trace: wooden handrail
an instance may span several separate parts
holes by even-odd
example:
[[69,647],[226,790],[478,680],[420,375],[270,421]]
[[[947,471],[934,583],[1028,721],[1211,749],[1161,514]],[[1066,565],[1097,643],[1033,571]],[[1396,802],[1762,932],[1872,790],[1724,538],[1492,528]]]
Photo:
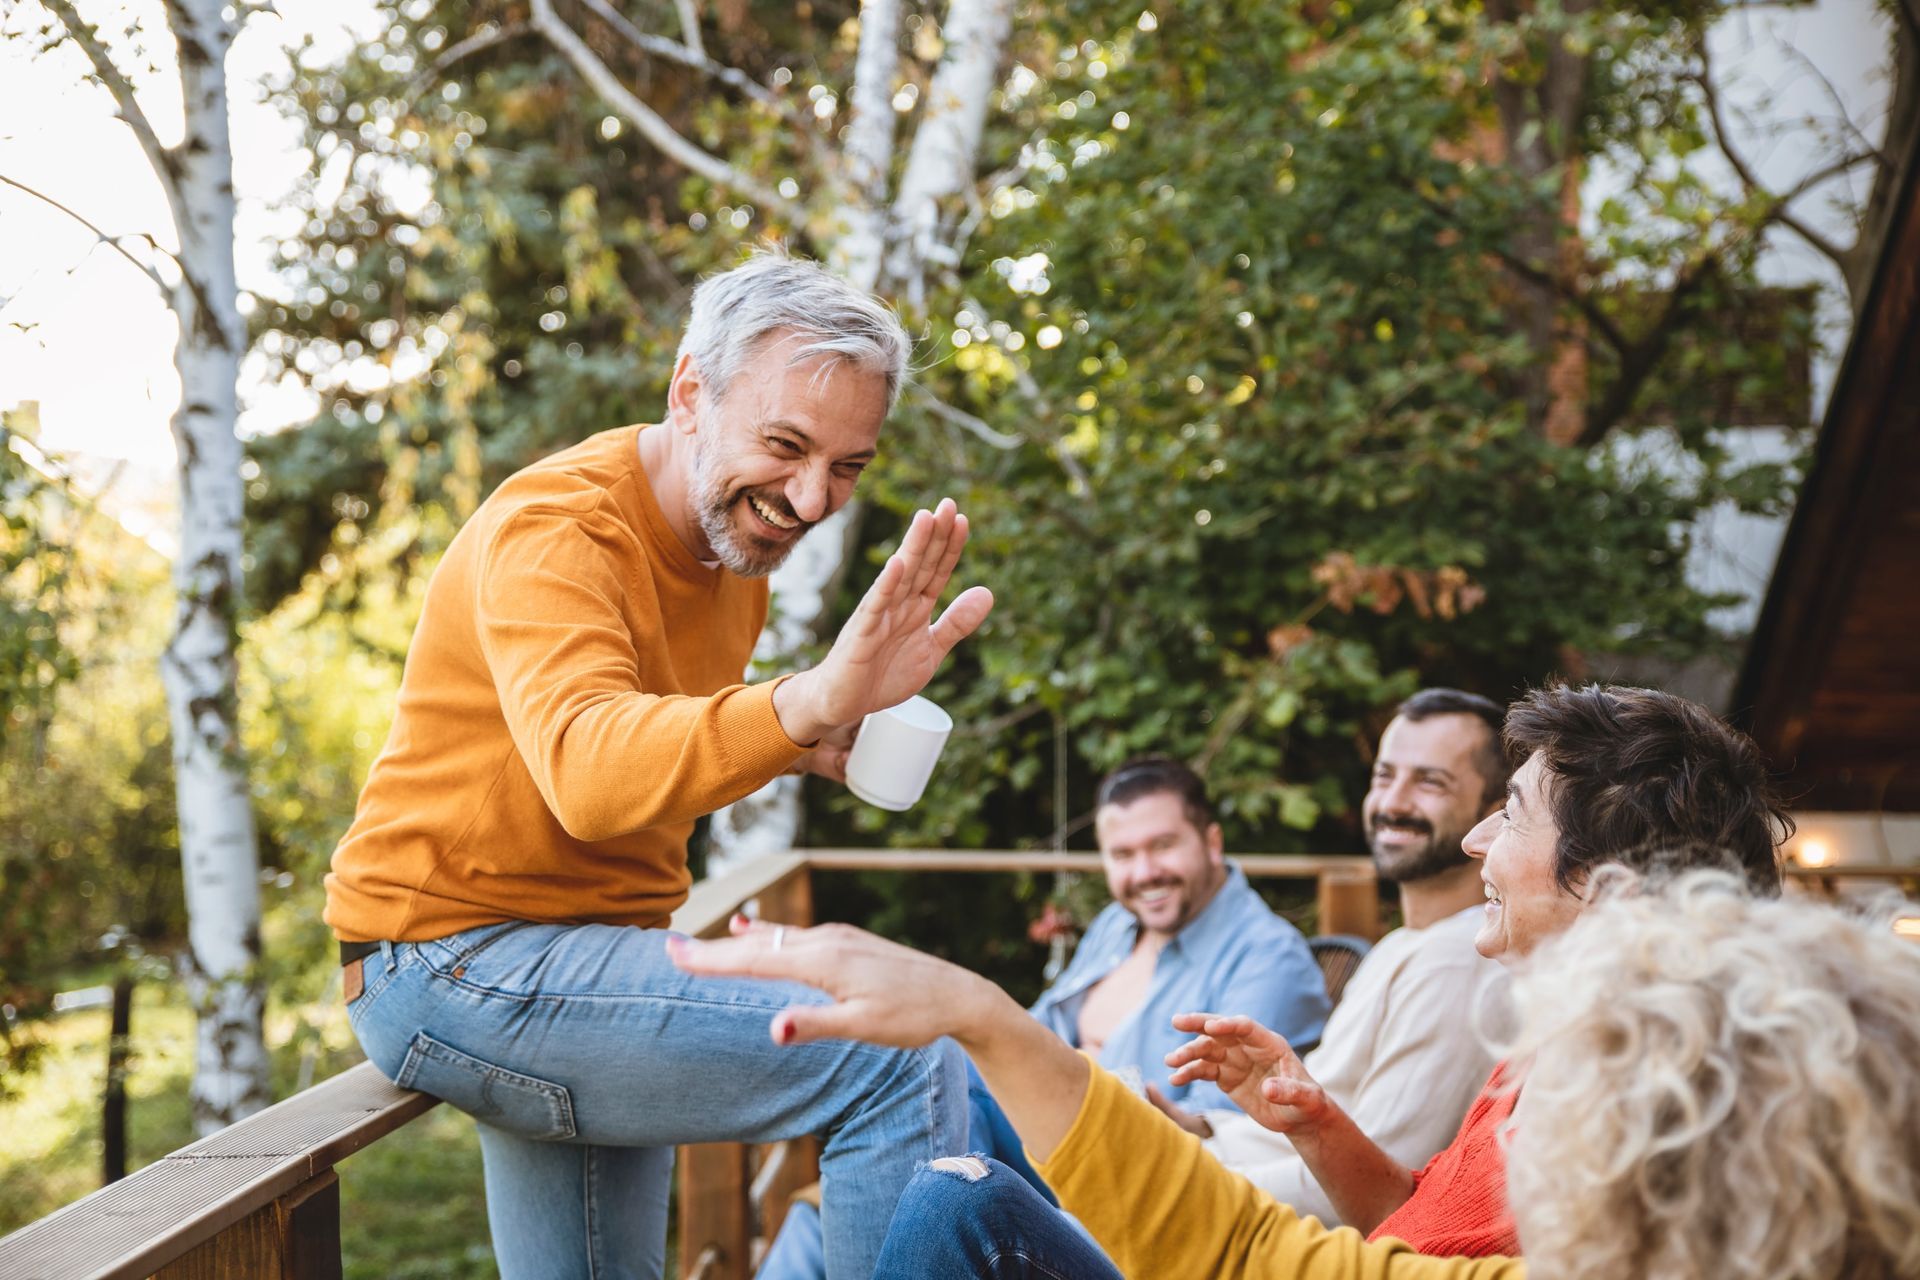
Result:
[[[810,848],[799,852],[811,869],[827,871],[858,870],[932,872],[1098,872],[1102,867],[1099,853],[1037,850],[979,850]],[[1372,860],[1366,856],[1256,853],[1228,855],[1251,877],[1314,879],[1330,872],[1373,876]]]
[[[332,1165],[439,1104],[436,1098],[394,1087],[371,1063],[362,1063],[216,1134],[195,1143],[0,1240],[0,1275],[10,1280],[137,1280],[214,1244],[226,1233],[245,1228],[285,1258],[316,1221],[323,1232],[331,1214],[334,1275],[338,1275],[338,1205]],[[247,1274],[279,1276],[261,1268]]]

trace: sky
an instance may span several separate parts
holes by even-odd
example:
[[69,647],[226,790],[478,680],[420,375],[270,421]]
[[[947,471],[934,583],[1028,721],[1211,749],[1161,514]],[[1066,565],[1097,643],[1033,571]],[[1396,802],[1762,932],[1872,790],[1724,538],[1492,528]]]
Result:
[[[178,328],[158,291],[136,268],[69,216],[16,189],[0,184],[0,410],[28,400],[39,403],[41,443],[52,452],[70,455],[78,478],[89,488],[117,471],[114,507],[136,533],[167,543],[175,451],[168,424],[180,394],[171,359]],[[36,53],[43,10],[24,0],[0,17],[0,174],[54,198],[113,236],[149,234],[165,248],[177,246],[170,216],[146,158],[103,87],[85,83],[86,56],[69,44],[45,54]],[[267,85],[287,74],[290,48],[311,37],[310,59],[335,59],[379,29],[367,0],[277,0],[270,11],[251,17],[236,40],[229,64],[231,134],[238,199],[236,258],[241,289],[277,293],[270,265],[272,246],[297,215],[275,211],[305,167],[297,128],[264,99]],[[178,142],[184,124],[171,40],[161,39],[152,57],[119,57],[163,145]],[[256,367],[243,390],[243,432],[279,429],[311,416],[305,394],[265,383]],[[80,0],[81,15],[114,31],[136,23],[143,31],[164,32],[162,0]],[[115,37],[116,53],[132,54],[134,46]],[[135,255],[152,257],[142,244],[128,243]]]
[[[156,290],[137,270],[72,219],[20,191],[0,184],[0,410],[23,401],[39,402],[42,445],[71,457],[81,478],[117,475],[113,507],[143,536],[165,541],[175,452],[167,424],[180,394],[170,357],[177,327]],[[170,219],[144,156],[103,88],[85,83],[86,58],[71,45],[38,55],[32,34],[44,16],[35,0],[19,0],[0,17],[0,174],[52,196],[114,235],[150,234],[165,247],[173,242]],[[1766,180],[1787,186],[1807,168],[1811,128],[1831,128],[1839,115],[1833,97],[1871,133],[1877,128],[1886,89],[1872,70],[1885,57],[1885,32],[1870,0],[1821,0],[1813,5],[1741,7],[1719,25],[1712,41],[1747,152]],[[238,214],[237,265],[242,289],[276,294],[270,248],[297,215],[275,211],[304,167],[296,127],[263,100],[267,84],[286,73],[289,47],[311,38],[310,60],[330,59],[379,31],[369,0],[274,0],[270,9],[247,20],[229,62]],[[169,39],[153,40],[153,71],[144,57],[122,59],[163,142],[178,140],[182,116]],[[243,433],[271,431],[305,420],[311,407],[303,391],[264,383],[257,368],[243,378]],[[113,31],[164,32],[163,0],[81,0],[80,11]],[[1828,263],[1789,236],[1776,236],[1765,274],[1778,283],[1837,279]],[[1795,206],[1811,219],[1849,235],[1824,192]],[[1598,166],[1587,182],[1590,208],[1603,196],[1610,176]],[[1844,336],[1844,307],[1827,315],[1829,336]],[[1822,396],[1832,364],[1816,380]],[[1783,128],[1754,128],[1745,116]]]

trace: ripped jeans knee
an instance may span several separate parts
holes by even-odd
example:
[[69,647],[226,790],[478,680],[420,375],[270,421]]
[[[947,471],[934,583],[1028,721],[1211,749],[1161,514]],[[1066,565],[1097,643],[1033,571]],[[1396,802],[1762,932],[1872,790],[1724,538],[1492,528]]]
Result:
[[925,1168],[934,1171],[955,1175],[970,1183],[977,1182],[989,1176],[992,1170],[987,1158],[978,1154],[943,1157],[931,1160]]
[[996,1159],[976,1153],[941,1157],[928,1162],[913,1177],[899,1201],[875,1277],[884,1280],[1120,1280],[1119,1274],[1083,1229],[1052,1205],[1017,1171]]

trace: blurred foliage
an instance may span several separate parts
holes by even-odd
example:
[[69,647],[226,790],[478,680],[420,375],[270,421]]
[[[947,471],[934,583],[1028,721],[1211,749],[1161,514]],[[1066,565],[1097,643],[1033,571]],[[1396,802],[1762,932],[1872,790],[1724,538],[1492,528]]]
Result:
[[[33,1020],[46,1012],[62,978],[77,967],[106,965],[114,971],[162,977],[167,953],[185,936],[167,718],[157,666],[168,620],[167,566],[159,555],[71,490],[58,461],[36,453],[31,474],[8,481],[8,495],[26,495],[9,512],[8,537],[30,528],[40,552],[16,563],[7,580],[8,631],[24,616],[16,601],[31,600],[28,645],[40,674],[9,686],[0,705],[6,731],[0,741],[0,1002],[7,1006],[7,1053],[0,1094],[16,1086],[38,1046]],[[39,584],[38,594],[14,596],[13,587],[28,576]],[[25,465],[12,451],[0,450],[13,468]]]
[[[1681,71],[1711,5],[1621,5],[1493,23],[1474,5],[1343,1],[1286,8],[1213,0],[1161,14],[1065,0],[1025,12],[988,128],[981,199],[961,209],[963,251],[909,320],[924,336],[920,369],[863,492],[869,504],[842,617],[915,506],[952,493],[975,521],[963,577],[994,586],[1000,608],[930,691],[961,723],[926,802],[889,817],[823,790],[810,799],[810,841],[979,846],[1085,842],[1093,782],[1139,750],[1168,750],[1206,765],[1235,848],[1354,848],[1353,808],[1383,709],[1422,683],[1453,682],[1503,698],[1595,652],[1689,656],[1721,644],[1681,571],[1692,519],[1716,500],[1777,511],[1793,469],[1737,467],[1720,444],[1726,403],[1683,393],[1718,377],[1760,396],[1787,376],[1777,328],[1742,342],[1712,320],[1750,294],[1765,209],[1714,195],[1701,175],[1705,129]],[[658,416],[690,282],[766,235],[824,253],[834,199],[810,148],[771,113],[634,52],[582,10],[579,30],[670,124],[807,206],[808,223],[788,227],[667,163],[588,92],[510,3],[410,1],[383,7],[385,31],[338,66],[295,59],[281,95],[313,151],[296,231],[279,246],[286,289],[254,310],[260,352],[325,406],[313,424],[252,443],[252,579],[270,699],[256,706],[265,838],[311,897],[381,730],[423,578],[457,525],[506,473],[595,430]],[[1567,286],[1559,342],[1542,346],[1515,319],[1527,285],[1501,268],[1518,224],[1559,226],[1560,176],[1502,163],[1544,126],[1503,135],[1494,90],[1536,81],[1552,45],[1581,51],[1587,82],[1577,130],[1557,151],[1624,174]],[[850,8],[759,4],[730,8],[708,45],[830,131],[843,120],[854,45]],[[1031,971],[1028,893],[906,884],[847,891],[923,943],[1008,952],[1001,972]],[[1570,343],[1587,357],[1583,434],[1557,443],[1527,406],[1527,389]],[[909,126],[938,51],[936,10],[909,6],[898,110]]]
[[0,710],[5,710],[7,735],[40,732],[51,715],[54,691],[76,670],[73,656],[61,643],[60,628],[70,605],[65,591],[73,570],[73,550],[62,535],[60,479],[30,440],[20,440],[8,426],[0,423]]

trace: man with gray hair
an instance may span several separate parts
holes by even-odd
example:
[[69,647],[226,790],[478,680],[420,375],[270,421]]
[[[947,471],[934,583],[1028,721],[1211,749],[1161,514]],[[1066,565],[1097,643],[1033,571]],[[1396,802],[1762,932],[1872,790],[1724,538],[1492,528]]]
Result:
[[967,1092],[964,1062],[950,1043],[907,1052],[823,1044],[802,1062],[768,1042],[766,1020],[797,993],[681,974],[665,956],[666,924],[689,893],[686,842],[696,819],[799,767],[843,780],[846,741],[862,716],[915,694],[992,607],[984,587],[962,592],[936,621],[935,609],[968,535],[950,499],[919,513],[827,655],[813,669],[756,685],[740,683],[769,607],[766,579],[807,530],[847,503],[899,390],[911,343],[888,308],[812,264],[769,253],[699,285],[660,423],[606,431],[508,478],[454,539],[428,587],[390,730],[328,876],[326,919],[340,939],[349,1016],[368,1057],[398,1084],[438,1095],[478,1119],[495,1253],[504,1277],[660,1276],[674,1146],[822,1134],[823,1221],[830,1276],[869,1276],[899,1193],[918,1165],[965,1147]]

